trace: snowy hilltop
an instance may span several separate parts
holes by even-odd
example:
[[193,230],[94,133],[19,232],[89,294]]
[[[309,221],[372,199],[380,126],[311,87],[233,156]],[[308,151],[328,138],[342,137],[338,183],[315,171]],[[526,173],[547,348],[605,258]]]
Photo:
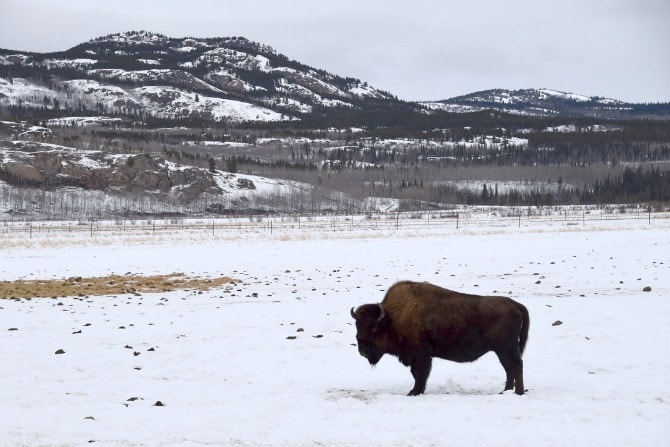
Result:
[[486,110],[493,110],[513,114],[540,116],[576,116],[610,118],[616,118],[626,116],[650,114],[667,114],[670,110],[667,104],[647,105],[626,103],[616,99],[588,96],[544,88],[515,90],[495,89],[477,92],[440,101],[422,103],[430,110],[438,110],[448,112],[465,113]]
[[356,79],[337,76],[288,59],[271,48],[239,37],[207,39],[185,38],[178,39],[147,32],[128,32],[94,39],[63,52],[46,54],[20,53],[0,49],[0,105],[31,108],[85,110],[111,115],[139,116],[163,119],[184,119],[233,122],[248,121],[268,122],[293,119],[320,109],[366,107],[370,101],[397,102],[392,95],[373,88]]
[[492,90],[435,102],[422,103],[401,101],[393,94],[373,87],[358,79],[330,73],[288,58],[268,46],[240,37],[200,38],[175,38],[144,31],[133,31],[96,38],[61,52],[41,54],[0,49],[0,108],[25,110],[60,111],[160,120],[182,120],[225,123],[290,121],[323,116],[338,116],[347,111],[419,112],[430,115],[439,111],[469,112],[493,109],[509,113],[551,116],[558,114],[604,117],[614,117],[670,114],[669,104],[651,105],[629,104],[616,100],[583,96],[546,89],[508,90]]

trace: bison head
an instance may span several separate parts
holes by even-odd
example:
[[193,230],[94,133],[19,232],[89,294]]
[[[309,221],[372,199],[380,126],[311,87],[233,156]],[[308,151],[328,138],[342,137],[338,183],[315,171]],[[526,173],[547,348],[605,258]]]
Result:
[[376,365],[382,357],[387,351],[389,339],[389,328],[391,324],[390,318],[386,313],[382,304],[367,304],[361,306],[356,309],[351,308],[351,315],[356,321],[357,334],[356,335],[359,353],[368,360],[371,365]]

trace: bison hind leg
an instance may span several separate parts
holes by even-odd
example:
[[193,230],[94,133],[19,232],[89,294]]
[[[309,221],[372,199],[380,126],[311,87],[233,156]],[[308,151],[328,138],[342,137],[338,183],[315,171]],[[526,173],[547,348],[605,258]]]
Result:
[[496,352],[500,362],[505,370],[506,374],[506,383],[503,391],[512,390],[513,388],[516,394],[521,395],[525,392],[523,380],[523,363],[520,352],[517,350],[502,350]]

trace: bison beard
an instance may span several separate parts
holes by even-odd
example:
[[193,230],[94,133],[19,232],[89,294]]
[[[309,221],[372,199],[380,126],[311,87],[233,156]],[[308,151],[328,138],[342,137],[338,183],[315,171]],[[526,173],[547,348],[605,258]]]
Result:
[[495,352],[506,372],[506,382],[504,390],[513,390],[520,395],[524,393],[522,354],[528,338],[529,314],[524,306],[509,298],[503,297],[469,295],[449,290],[427,283],[404,281],[395,284],[388,290],[381,304],[367,304],[351,310],[351,315],[356,320],[358,351],[373,366],[387,353],[396,356],[406,366],[410,367],[416,383],[408,395],[418,395],[424,392],[434,357],[460,362],[472,362],[491,350]]

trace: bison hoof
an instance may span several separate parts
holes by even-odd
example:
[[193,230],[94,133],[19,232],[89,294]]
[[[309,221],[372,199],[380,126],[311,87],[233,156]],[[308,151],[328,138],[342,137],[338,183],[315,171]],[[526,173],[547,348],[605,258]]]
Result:
[[[529,390],[526,389],[524,390],[516,390],[515,388],[514,393],[518,395],[522,395]],[[511,389],[505,389],[499,393],[501,395],[507,393],[505,392],[512,390]]]
[[423,394],[423,390],[416,390],[412,389],[407,395],[408,396],[417,396]]

